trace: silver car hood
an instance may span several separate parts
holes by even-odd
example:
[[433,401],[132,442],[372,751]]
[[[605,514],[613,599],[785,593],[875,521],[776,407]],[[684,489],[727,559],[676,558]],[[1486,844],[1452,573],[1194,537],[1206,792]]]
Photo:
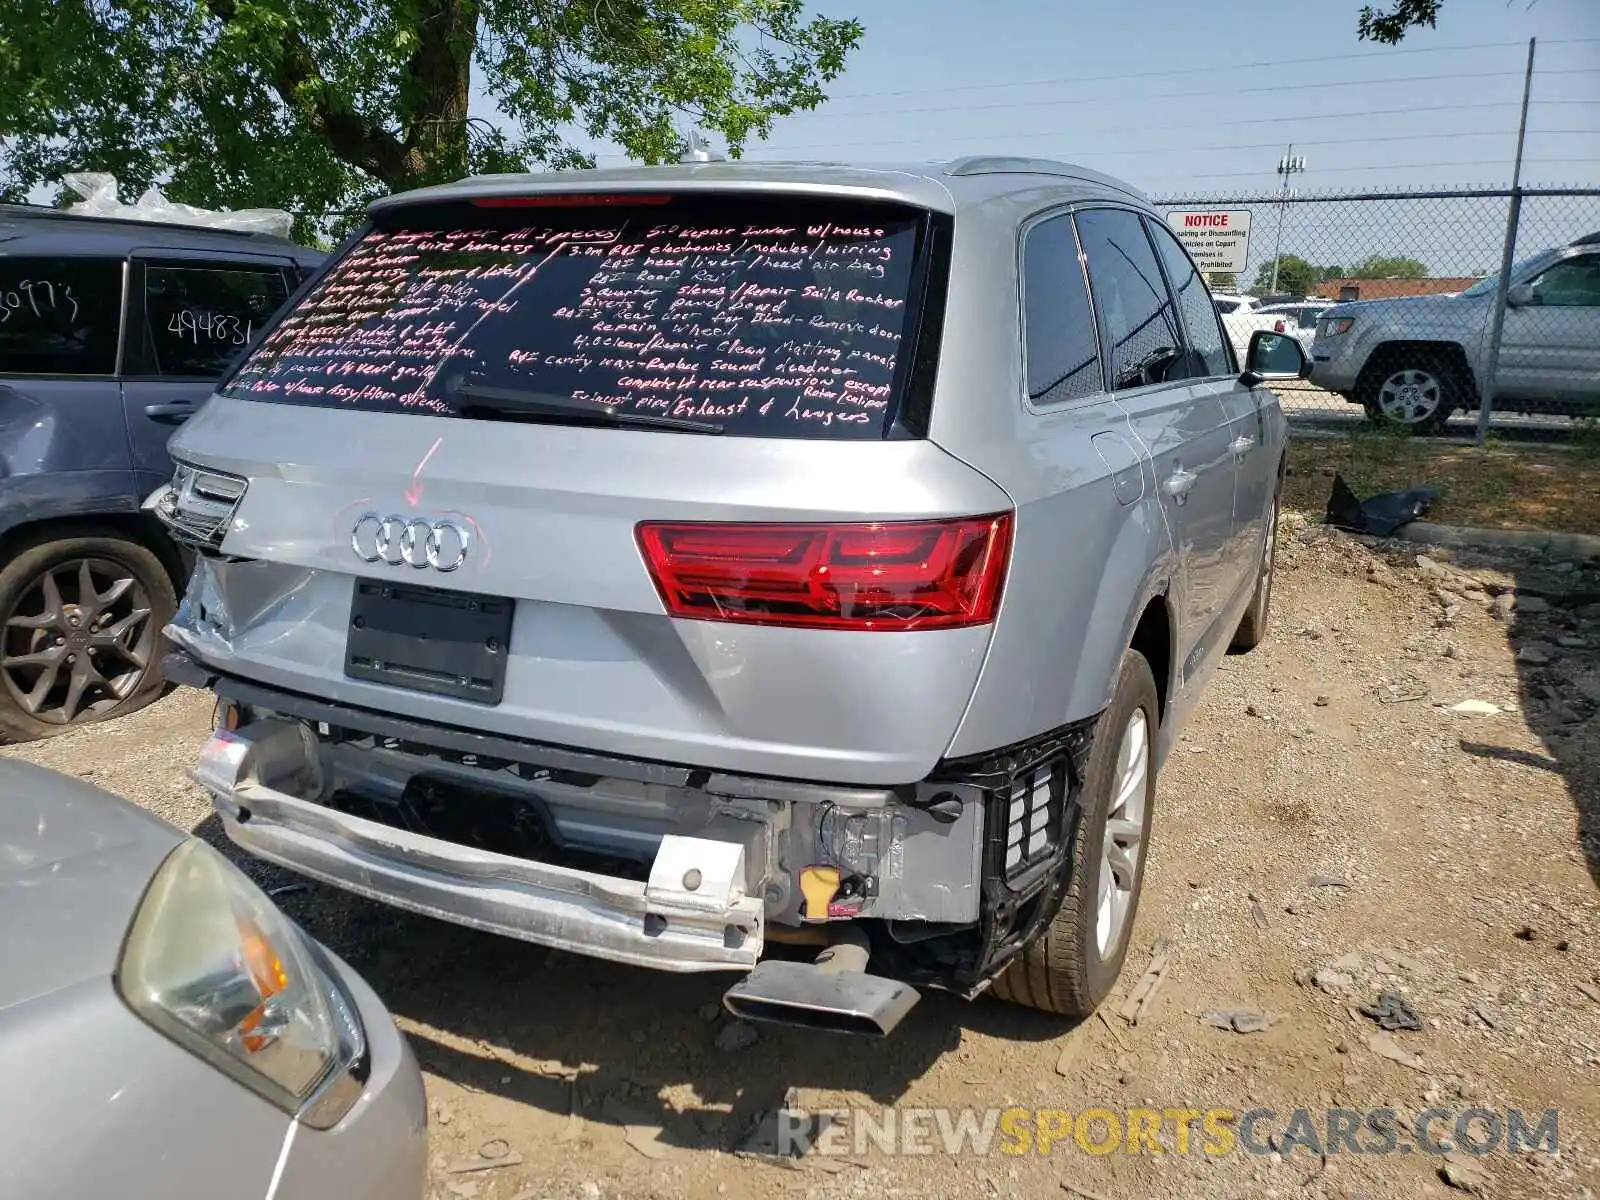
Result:
[[111,974],[136,907],[156,868],[184,837],[179,831],[123,800],[74,779],[15,760],[0,760],[0,963],[0,1010],[92,978]]
[[1319,322],[1341,317],[1367,318],[1397,315],[1413,318],[1435,313],[1442,314],[1458,313],[1467,310],[1475,299],[1435,294],[1348,302],[1338,304],[1324,311],[1319,318]]

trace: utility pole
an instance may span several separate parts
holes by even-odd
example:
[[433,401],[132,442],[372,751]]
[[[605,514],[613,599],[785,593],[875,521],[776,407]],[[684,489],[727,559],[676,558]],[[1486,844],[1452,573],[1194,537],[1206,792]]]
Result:
[[1535,57],[1536,39],[1529,38],[1520,121],[1516,147],[1506,230],[1489,337],[1487,360],[1481,386],[1481,400],[1477,420],[1475,440],[1480,447],[1485,442],[1492,410],[1508,293],[1518,231],[1522,198],[1520,179]]
[[1289,188],[1289,181],[1292,174],[1305,172],[1307,159],[1303,156],[1296,157],[1293,153],[1293,145],[1289,144],[1288,152],[1279,162],[1277,171],[1282,178],[1279,198],[1277,232],[1274,250],[1270,292],[1276,293],[1278,288],[1279,271],[1284,220],[1288,200],[1292,193]]

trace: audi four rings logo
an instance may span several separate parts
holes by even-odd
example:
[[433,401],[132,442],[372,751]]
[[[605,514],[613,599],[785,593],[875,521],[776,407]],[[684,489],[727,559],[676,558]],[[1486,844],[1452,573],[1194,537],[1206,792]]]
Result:
[[351,545],[356,555],[366,563],[382,562],[392,566],[409,565],[416,569],[431,568],[441,572],[451,572],[461,567],[466,559],[472,540],[468,531],[451,521],[434,521],[368,512],[359,517],[352,530]]

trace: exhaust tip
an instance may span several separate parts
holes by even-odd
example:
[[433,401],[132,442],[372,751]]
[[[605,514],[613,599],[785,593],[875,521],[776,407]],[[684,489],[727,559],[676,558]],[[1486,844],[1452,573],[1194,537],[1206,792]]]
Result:
[[883,1037],[892,1032],[921,997],[915,989],[899,981],[852,971],[832,972],[819,968],[816,964],[771,960],[762,962],[724,995],[723,1004],[731,1014],[749,1021],[871,1037]]

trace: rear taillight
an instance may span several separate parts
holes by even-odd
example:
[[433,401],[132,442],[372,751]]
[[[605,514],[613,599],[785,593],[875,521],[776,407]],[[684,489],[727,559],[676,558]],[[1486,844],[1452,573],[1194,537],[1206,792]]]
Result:
[[991,623],[997,610],[1011,542],[1011,513],[933,521],[846,524],[642,523],[637,531],[641,552],[671,617],[848,630],[901,631],[961,627]]
[[1280,319],[1275,322],[1274,331],[1280,334],[1286,332],[1286,325],[1285,321]]

